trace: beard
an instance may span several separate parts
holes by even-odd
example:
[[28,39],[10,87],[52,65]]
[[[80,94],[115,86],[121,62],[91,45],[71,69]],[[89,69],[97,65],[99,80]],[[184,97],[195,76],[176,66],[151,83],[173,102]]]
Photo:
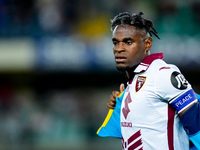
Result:
[[121,66],[116,66],[116,69],[121,72],[125,72],[125,71],[129,72],[133,72],[137,67],[139,64],[137,65],[132,67],[128,66],[120,67]]
[[116,66],[116,68],[118,71],[123,72],[127,71],[131,69],[129,66],[123,67]]

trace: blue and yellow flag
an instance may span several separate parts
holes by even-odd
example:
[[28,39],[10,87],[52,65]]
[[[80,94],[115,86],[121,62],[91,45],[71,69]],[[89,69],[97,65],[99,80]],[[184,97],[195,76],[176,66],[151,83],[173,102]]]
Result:
[[124,94],[124,92],[122,92],[116,99],[116,104],[115,109],[109,109],[109,111],[103,123],[99,129],[98,128],[97,134],[102,137],[113,137],[122,138],[121,132],[121,128],[120,117],[121,104]]

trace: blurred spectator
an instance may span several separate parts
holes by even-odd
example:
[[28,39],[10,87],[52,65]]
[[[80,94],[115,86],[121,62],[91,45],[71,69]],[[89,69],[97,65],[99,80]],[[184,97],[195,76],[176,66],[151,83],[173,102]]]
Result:
[[42,29],[48,33],[49,31],[50,33],[59,32],[62,28],[63,20],[62,15],[62,11],[61,7],[62,5],[61,1],[49,0],[37,0],[37,4],[36,5],[38,9],[38,11],[39,23]]

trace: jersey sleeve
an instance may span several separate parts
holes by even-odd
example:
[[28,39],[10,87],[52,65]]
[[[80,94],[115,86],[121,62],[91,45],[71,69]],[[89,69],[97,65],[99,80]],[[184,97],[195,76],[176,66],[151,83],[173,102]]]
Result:
[[179,69],[176,66],[172,65],[168,65],[165,67],[159,68],[155,77],[155,82],[154,86],[156,94],[163,100],[167,102],[169,102],[175,98],[179,97],[180,96],[184,93],[191,89],[191,86],[181,73]]
[[115,109],[109,109],[109,111],[103,123],[99,129],[98,128],[97,134],[98,136],[105,137],[113,137],[122,138],[121,132],[120,117],[121,103],[125,92],[122,92],[120,96],[116,98],[116,104]]
[[190,140],[192,141],[196,148],[200,149],[200,101],[199,103],[200,96],[194,92],[191,86],[185,78],[181,73],[177,67],[172,65],[173,66],[163,67],[167,69],[160,69],[157,74],[155,78],[155,91],[159,97],[163,100],[167,102],[179,112],[180,111],[185,107],[187,106],[191,106],[180,118],[181,123],[182,123],[185,130],[188,135]]
[[181,73],[177,67],[173,65],[169,65],[168,67],[162,67],[165,69],[159,69],[155,79],[155,91],[160,98],[161,99],[167,102],[176,110],[177,110],[178,114],[186,110],[191,106],[197,102],[198,100],[194,91],[189,83]]

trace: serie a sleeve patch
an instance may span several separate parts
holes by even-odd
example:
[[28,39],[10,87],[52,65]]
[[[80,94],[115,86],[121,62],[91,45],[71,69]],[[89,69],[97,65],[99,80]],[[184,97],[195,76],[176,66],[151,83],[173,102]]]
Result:
[[182,113],[182,111],[198,101],[198,100],[193,90],[191,89],[189,90],[177,97],[173,99],[169,102],[171,106],[177,110],[179,114],[181,111]]

